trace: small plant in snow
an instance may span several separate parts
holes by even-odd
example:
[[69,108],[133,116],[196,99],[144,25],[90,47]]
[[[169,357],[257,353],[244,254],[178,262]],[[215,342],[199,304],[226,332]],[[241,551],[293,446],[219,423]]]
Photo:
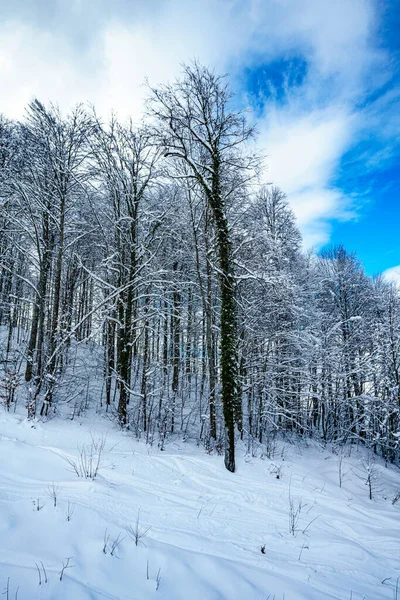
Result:
[[374,496],[377,491],[376,487],[377,485],[378,475],[376,465],[370,455],[368,458],[362,462],[359,476],[364,480],[364,482],[368,489],[368,495],[370,500],[373,500]]
[[53,506],[56,507],[57,505],[57,501],[62,489],[59,484],[52,483],[52,484],[48,486],[46,490],[46,494],[53,500]]
[[275,475],[276,480],[277,479],[281,479],[282,477],[282,475],[283,465],[277,465],[273,464],[270,468],[270,473]]
[[68,501],[66,516],[66,521],[70,522],[75,509],[75,505],[74,503],[70,503],[70,501]]
[[37,512],[43,509],[45,505],[46,504],[40,504],[40,500],[39,498],[35,501],[33,501],[33,504]]
[[[36,562],[35,564],[37,569],[38,575],[38,584],[39,586],[43,584],[41,583],[48,583],[47,573],[45,569],[44,565],[42,561],[40,561],[41,565],[41,568]],[[43,578],[42,575],[42,570],[43,572]]]
[[104,534],[103,547],[103,549],[102,550],[104,554],[106,554],[108,549],[108,545],[110,537],[110,536],[107,532],[107,527]]
[[121,533],[119,533],[117,537],[112,541],[110,541],[110,536],[107,531],[107,527],[104,534],[104,539],[103,548],[102,550],[104,554],[108,554],[106,553],[109,552],[111,556],[115,556],[115,554],[117,549],[125,538],[127,536],[121,537]]
[[[311,524],[319,518],[319,515],[316,516],[309,521],[305,526],[300,527],[300,518],[302,513],[307,505],[303,503],[302,498],[295,498],[291,495],[291,491],[289,486],[289,511],[288,515],[289,521],[289,533],[295,537],[300,530],[304,536],[311,525]],[[313,507],[313,504],[306,512],[306,514],[309,514]]]
[[[6,600],[11,600],[10,583],[10,579],[8,576],[7,581],[7,583],[2,593],[5,597]],[[19,585],[15,591],[14,600],[18,600],[18,599]]]
[[109,545],[110,555],[113,556],[114,556],[117,549],[125,538],[126,536],[121,537],[121,533],[119,533],[117,537],[112,541],[110,547]]
[[302,554],[304,549],[309,549],[309,547],[305,545],[305,542],[303,542],[303,544],[299,554],[298,560],[300,561],[301,559]]
[[127,529],[127,533],[134,541],[137,547],[139,543],[143,543],[142,540],[147,534],[150,530],[152,526],[142,526],[140,523],[140,510],[139,508],[136,521],[134,525],[130,525]]
[[69,557],[65,559],[65,562],[63,562],[63,565],[61,570],[59,574],[60,581],[62,581],[64,574],[65,570],[69,568],[72,568],[76,565],[73,565],[69,564],[69,561],[72,560],[73,557]]
[[158,590],[160,585],[161,577],[161,568],[159,568],[158,571],[156,579],[156,590]]
[[91,436],[91,443],[85,444],[78,448],[79,455],[77,460],[65,457],[66,460],[78,477],[89,479],[95,479],[103,465],[102,458],[104,452],[106,440],[106,435],[96,440]]
[[339,485],[340,489],[342,487],[343,479],[343,455],[341,452],[338,456],[338,471]]
[[[393,590],[393,600],[399,600],[400,588],[399,581],[400,583],[400,575],[396,580],[395,586]],[[389,577],[382,580],[382,585],[392,585],[390,582],[392,578],[390,577]]]
[[298,526],[300,518],[301,512],[304,506],[301,498],[299,499],[294,498],[291,494],[290,487],[289,489],[289,512],[288,516],[289,520],[289,533],[295,536],[298,530]]
[[366,473],[366,479],[365,483],[368,487],[369,499],[372,500],[373,498],[374,488],[374,484],[377,479],[377,475],[376,470],[374,463],[370,460],[368,460],[365,464],[364,462],[364,466]]

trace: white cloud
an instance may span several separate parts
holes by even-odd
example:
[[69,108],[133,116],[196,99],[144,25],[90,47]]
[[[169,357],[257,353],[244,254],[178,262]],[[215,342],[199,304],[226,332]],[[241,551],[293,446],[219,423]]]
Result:
[[273,177],[283,182],[288,193],[317,186],[323,186],[331,176],[336,163],[351,139],[350,120],[346,113],[332,114],[327,111],[316,111],[306,114],[291,113],[284,110],[275,110],[269,113],[267,108],[267,113],[262,122],[263,134],[260,140],[265,142],[269,157],[268,164]]
[[307,244],[320,245],[328,241],[332,219],[349,217],[352,200],[333,187],[333,179],[341,157],[350,146],[361,126],[355,111],[355,104],[371,85],[366,75],[383,59],[371,43],[377,18],[372,0],[338,0],[327,2],[320,0],[154,0],[116,0],[112,4],[99,0],[96,6],[80,2],[67,4],[50,0],[42,5],[42,14],[37,16],[37,4],[30,0],[10,5],[0,27],[0,110],[10,117],[19,118],[30,99],[35,96],[45,102],[53,100],[66,110],[77,102],[92,102],[103,116],[115,109],[120,116],[140,118],[145,92],[142,86],[145,76],[154,84],[173,79],[179,72],[179,64],[195,58],[222,71],[230,70],[235,87],[240,88],[243,69],[284,57],[300,56],[307,62],[307,74],[299,89],[289,90],[284,106],[266,97],[265,111],[260,120],[260,145],[266,149],[268,170],[265,178],[279,184],[286,192],[299,220]]
[[80,70],[74,62],[71,50],[65,40],[59,38],[44,30],[37,30],[27,25],[13,21],[6,24],[0,31],[0,112],[4,112],[9,118],[21,118],[25,107],[33,97],[37,97],[44,102],[58,102],[62,108],[68,109],[77,103],[89,99],[91,94],[93,81],[91,74]]
[[392,282],[400,286],[400,266],[394,266],[384,271],[383,274],[384,277],[387,281]]
[[260,142],[268,153],[267,160],[268,169],[265,174],[265,179],[279,185],[286,193],[298,220],[306,246],[321,246],[329,241],[330,227],[329,219],[345,219],[353,216],[351,209],[352,199],[344,196],[342,192],[332,186],[332,181],[340,159],[352,141],[356,126],[356,119],[345,110],[322,109],[306,113],[300,105],[287,109],[267,106],[261,127]]

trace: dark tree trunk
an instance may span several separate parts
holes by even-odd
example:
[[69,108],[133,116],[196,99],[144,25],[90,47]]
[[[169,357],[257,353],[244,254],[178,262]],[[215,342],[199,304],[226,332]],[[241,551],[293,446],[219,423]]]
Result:
[[[172,385],[172,399],[171,422],[171,433],[174,433],[175,421],[176,398],[178,390],[179,380],[180,350],[180,321],[181,317],[180,313],[181,309],[181,298],[177,282],[176,281],[173,293],[173,312],[171,320],[171,338],[173,349],[173,362]],[[176,274],[178,269],[178,264],[175,262],[173,266],[173,270]]]
[[149,297],[146,297],[146,305],[144,310],[146,315],[144,326],[144,333],[143,356],[143,365],[141,387],[142,404],[143,412],[143,431],[146,432],[147,428],[147,379],[149,359],[149,321],[147,316],[149,300]]
[[221,296],[220,353],[222,397],[225,428],[225,466],[230,472],[235,472],[235,422],[241,422],[241,403],[238,397],[237,339],[236,303],[235,298],[235,281],[233,267],[232,254],[227,220],[220,191],[219,172],[219,161],[215,158],[212,196],[211,201],[216,227],[220,271],[219,276]]
[[206,263],[207,273],[207,296],[205,304],[206,316],[206,339],[209,376],[209,408],[210,430],[210,437],[215,440],[217,436],[215,403],[216,395],[217,377],[215,361],[214,341],[212,315],[212,292],[211,269],[209,261],[208,259]]

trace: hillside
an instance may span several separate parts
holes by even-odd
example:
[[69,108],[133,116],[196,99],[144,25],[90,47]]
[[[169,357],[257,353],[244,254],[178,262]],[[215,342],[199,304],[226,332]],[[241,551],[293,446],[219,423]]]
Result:
[[[69,421],[58,418],[32,425],[22,416],[0,412],[0,586],[9,600],[92,599],[146,600],[150,599],[237,600],[331,600],[393,600],[399,596],[400,502],[394,501],[400,490],[400,471],[394,466],[386,466],[376,458],[372,464],[365,452],[354,447],[341,450],[310,443],[277,442],[270,450],[270,457],[249,457],[239,445],[236,474],[228,473],[220,456],[205,453],[203,447],[170,441],[163,452],[117,430],[107,419],[92,415],[90,419]],[[71,462],[79,468],[80,449],[89,452],[93,442],[104,442],[96,479],[77,477]],[[368,465],[372,465],[372,501],[366,481]],[[339,463],[342,468],[342,488],[339,484]],[[60,571],[68,563],[60,582]],[[135,532],[140,538],[135,545]]]

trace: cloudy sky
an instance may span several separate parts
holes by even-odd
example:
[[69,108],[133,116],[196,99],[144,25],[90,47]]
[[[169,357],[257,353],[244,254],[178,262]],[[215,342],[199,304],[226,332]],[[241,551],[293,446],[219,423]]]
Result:
[[10,118],[22,118],[26,104],[34,97],[57,103],[66,110],[78,102],[94,102],[99,113],[106,115],[114,108],[121,117],[140,118],[145,91],[142,84],[146,76],[152,84],[173,80],[179,73],[181,64],[195,58],[223,73],[228,73],[239,104],[250,108],[258,122],[259,144],[268,157],[266,179],[280,185],[286,193],[296,214],[307,246],[319,248],[328,243],[342,243],[359,254],[369,274],[387,270],[388,277],[400,279],[400,0],[0,0],[0,111]]

